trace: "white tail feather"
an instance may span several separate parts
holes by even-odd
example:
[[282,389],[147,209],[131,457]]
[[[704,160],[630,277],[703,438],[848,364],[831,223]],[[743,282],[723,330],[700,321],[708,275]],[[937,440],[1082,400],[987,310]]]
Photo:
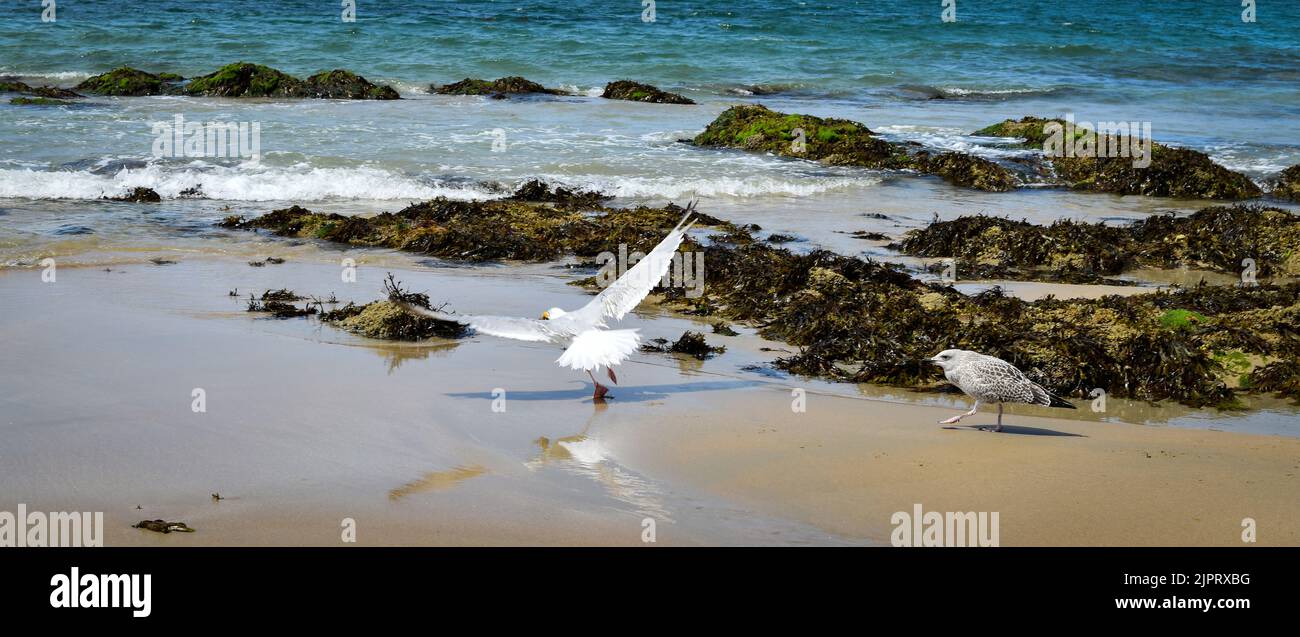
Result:
[[630,356],[639,346],[639,336],[636,329],[623,330],[589,330],[581,333],[575,337],[570,345],[557,360],[557,364],[576,370],[593,370],[601,366],[611,367],[619,364]]

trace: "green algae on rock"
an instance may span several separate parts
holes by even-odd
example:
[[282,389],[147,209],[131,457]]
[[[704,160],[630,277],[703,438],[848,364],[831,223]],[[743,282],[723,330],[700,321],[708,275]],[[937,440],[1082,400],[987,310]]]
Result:
[[1103,279],[1139,266],[1202,268],[1233,274],[1241,273],[1250,258],[1259,276],[1300,276],[1300,217],[1280,209],[1241,204],[1203,208],[1189,216],[1155,215],[1126,226],[1059,220],[1047,226],[981,215],[934,222],[925,228],[910,231],[902,241],[887,246],[910,256],[955,259],[957,272],[961,278],[996,278],[1084,283],[1114,282]]
[[76,86],[77,89],[96,94],[120,96],[143,96],[167,94],[176,92],[176,83],[183,79],[177,74],[161,74],[157,75],[129,67],[124,66],[87,79]]
[[319,73],[308,77],[305,83],[305,89],[310,97],[332,99],[364,99],[387,100],[401,99],[399,93],[389,86],[379,86],[352,72],[340,69]]
[[[1171,147],[1148,139],[1144,141],[1150,150],[1149,165],[1143,167],[1135,166],[1134,156],[1044,156],[1055,172],[1055,179],[1073,189],[1129,195],[1236,200],[1257,197],[1263,193],[1248,177],[1218,165],[1205,154],[1191,149]],[[976,131],[972,135],[1023,138],[1027,147],[1043,148],[1050,143],[1062,148],[1066,145],[1085,146],[1094,155],[1111,155],[1097,150],[1105,148],[1118,149],[1131,142],[1103,129],[1099,132],[1064,120],[1026,116],[1019,120],[1007,120]],[[1067,131],[1072,131],[1072,140],[1063,139]]]
[[61,106],[72,105],[75,103],[65,100],[40,97],[15,97],[8,102],[12,105],[49,106]]
[[816,161],[826,164],[890,170],[911,170],[938,175],[957,185],[993,191],[1007,191],[1017,187],[1021,181],[1011,170],[986,159],[958,153],[933,154],[907,144],[895,144],[882,139],[861,123],[848,120],[776,112],[760,105],[742,105],[727,109],[692,140],[696,146],[736,148]]
[[184,94],[193,95],[224,97],[320,98],[327,99],[368,99],[383,100],[400,99],[398,93],[389,86],[379,86],[352,72],[340,69],[320,73],[310,76],[305,81],[267,66],[237,61],[210,74],[194,78],[183,88]]
[[607,83],[601,97],[607,99],[659,103],[689,105],[695,104],[694,101],[679,94],[663,91],[652,85],[640,83],[629,80],[620,80]]
[[263,65],[241,62],[237,62],[223,67],[212,73],[194,78],[182,89],[187,95],[226,97],[302,97],[307,95],[307,88],[303,81],[280,71]]
[[484,95],[535,94],[568,95],[567,92],[556,89],[550,89],[519,76],[509,76],[490,81],[472,78],[466,78],[458,82],[439,86],[431,84],[431,89],[439,94],[452,95]]
[[175,94],[199,96],[232,97],[324,98],[335,99],[401,99],[392,87],[375,85],[364,78],[349,71],[337,69],[312,75],[305,81],[267,66],[243,62],[236,62],[225,66],[212,73],[193,78],[188,84],[182,84],[183,78],[179,75],[168,73],[154,74],[127,67],[121,67],[85,80],[76,88],[97,94],[132,96]]

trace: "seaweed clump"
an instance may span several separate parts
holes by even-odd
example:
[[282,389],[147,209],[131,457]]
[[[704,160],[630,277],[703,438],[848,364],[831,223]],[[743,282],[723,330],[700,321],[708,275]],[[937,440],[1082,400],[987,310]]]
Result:
[[439,86],[435,85],[430,87],[438,94],[451,95],[497,95],[520,94],[535,94],[568,95],[565,91],[548,88],[519,76],[509,76],[490,81],[481,79],[469,78],[453,83]]
[[309,303],[300,308],[292,303],[305,299],[289,289],[280,289],[278,290],[267,290],[261,295],[260,300],[249,295],[246,311],[258,313],[269,313],[273,318],[280,319],[297,318],[315,315],[319,312],[319,305],[315,306]]
[[188,533],[195,532],[195,529],[182,522],[170,522],[159,519],[154,520],[142,520],[131,527],[165,534],[169,534],[173,532],[183,532]]
[[600,192],[568,188],[558,185],[553,186],[539,179],[532,179],[522,185],[511,195],[507,199],[515,201],[544,202],[584,207],[595,206],[614,197]]
[[1270,392],[1300,402],[1300,362],[1294,360],[1274,362],[1254,370],[1249,375],[1246,384],[1251,392],[1258,393],[1265,393]]
[[696,104],[694,101],[679,94],[663,91],[652,85],[640,83],[629,80],[618,80],[607,84],[604,89],[601,98],[610,99],[645,102],[688,105]]
[[[671,204],[662,208],[609,208],[593,204],[604,195],[538,188],[527,184],[510,198],[484,201],[458,201],[439,198],[411,205],[395,213],[387,212],[368,217],[318,213],[297,206],[276,210],[252,220],[231,216],[217,224],[225,228],[267,231],[280,236],[308,237],[346,244],[397,249],[463,261],[511,260],[546,261],[569,255],[594,256],[627,243],[630,249],[653,247],[680,219],[685,209]],[[706,215],[699,215],[700,226],[723,223]],[[550,202],[522,201],[540,195]],[[598,215],[586,214],[593,209]]]
[[108,200],[141,203],[154,203],[161,202],[161,197],[157,192],[150,188],[144,187],[135,187],[126,193],[115,197],[103,197]]
[[962,277],[1057,281],[1075,283],[1121,283],[1107,278],[1139,266],[1204,268],[1232,274],[1241,273],[1245,259],[1252,259],[1260,276],[1300,276],[1300,218],[1282,209],[1240,204],[1205,208],[1187,216],[1155,215],[1126,226],[1059,220],[1047,226],[983,215],[967,216],[947,221],[935,221],[923,229],[912,230],[900,241],[887,246],[912,256],[953,258]]
[[[1173,147],[1147,140],[1151,154],[1149,167],[1135,167],[1133,157],[1103,153],[1099,149],[1121,149],[1130,141],[1116,135],[1079,126],[1073,127],[1073,139],[1064,140],[1065,120],[1027,116],[1019,120],[1008,120],[974,131],[974,135],[1023,138],[1026,146],[1042,147],[1052,141],[1091,149],[1098,155],[1113,155],[1092,157],[1045,157],[1044,161],[1054,169],[1056,180],[1073,189],[1131,195],[1237,200],[1261,196],[1262,191],[1246,176],[1214,163],[1205,153],[1189,149]],[[1061,127],[1060,131],[1048,130],[1051,124]]]
[[1284,170],[1275,178],[1271,192],[1273,196],[1294,201],[1300,201],[1300,164],[1290,167]]
[[938,175],[957,185],[992,191],[1007,191],[1017,188],[1021,180],[1009,169],[986,159],[959,153],[933,154],[908,144],[897,144],[884,140],[860,123],[849,120],[777,112],[760,105],[742,105],[727,109],[692,140],[696,146],[737,148],[817,161],[831,165],[854,166],[874,169],[911,170]]
[[641,346],[641,351],[653,353],[678,353],[688,355],[700,360],[706,360],[724,352],[726,348],[722,346],[710,346],[702,333],[691,331],[687,331],[673,343],[663,338],[656,338]]
[[700,298],[689,298],[676,289],[666,290],[665,303],[690,313],[750,323],[765,337],[799,347],[797,353],[777,359],[774,366],[789,372],[835,380],[930,388],[941,380],[936,368],[922,360],[946,348],[970,349],[1006,359],[1053,392],[1065,396],[1086,396],[1097,387],[1113,396],[1149,400],[1175,400],[1189,405],[1236,406],[1236,390],[1251,370],[1275,361],[1300,357],[1300,283],[1244,287],[1209,286],[1125,297],[1062,300],[1049,297],[1031,302],[1008,296],[998,288],[969,297],[948,286],[922,284],[895,266],[822,251],[800,255],[762,242],[711,243],[704,250],[709,276]]
[[428,309],[433,309],[427,294],[413,292],[403,289],[400,282],[390,273],[383,284],[388,299],[357,306],[352,303],[321,315],[321,321],[366,337],[385,340],[418,341],[436,337],[452,339],[465,336],[469,328],[460,323],[411,313],[402,308],[398,303],[405,303]]

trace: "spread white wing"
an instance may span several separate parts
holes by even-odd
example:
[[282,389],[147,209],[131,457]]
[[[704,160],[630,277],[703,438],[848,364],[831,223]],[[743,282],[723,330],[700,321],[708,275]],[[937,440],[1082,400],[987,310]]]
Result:
[[524,341],[545,342],[557,341],[566,335],[554,330],[546,321],[513,317],[482,315],[456,315],[433,311],[406,303],[397,303],[405,310],[412,313],[441,320],[457,322],[466,325],[480,333],[498,337]]
[[691,218],[694,212],[695,202],[687,206],[685,215],[660,243],[625,273],[601,292],[585,306],[572,313],[593,321],[609,318],[620,320],[639,305],[658,284],[671,267],[673,255],[681,244],[694,222]]

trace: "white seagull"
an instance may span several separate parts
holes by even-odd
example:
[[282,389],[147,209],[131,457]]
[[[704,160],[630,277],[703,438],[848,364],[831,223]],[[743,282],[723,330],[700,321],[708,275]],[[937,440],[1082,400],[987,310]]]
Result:
[[1002,429],[1003,402],[1016,402],[1074,409],[1074,405],[1065,400],[1050,393],[1046,389],[1029,379],[1013,365],[1001,359],[967,350],[948,349],[927,360],[941,367],[948,381],[976,400],[970,411],[938,422],[943,425],[955,423],[966,417],[976,414],[981,402],[996,402],[998,406],[997,425],[990,430],[999,433]]
[[640,339],[636,329],[606,330],[608,320],[618,321],[638,306],[659,283],[671,266],[673,255],[694,223],[692,217],[695,206],[694,201],[686,207],[685,215],[658,245],[582,308],[571,311],[553,307],[542,313],[540,319],[482,315],[447,314],[401,302],[397,303],[409,312],[438,319],[463,323],[479,333],[515,340],[566,344],[566,349],[556,361],[559,366],[586,371],[594,384],[593,400],[602,402],[609,389],[597,381],[592,373],[605,366],[609,380],[618,383],[614,369],[638,348]]

